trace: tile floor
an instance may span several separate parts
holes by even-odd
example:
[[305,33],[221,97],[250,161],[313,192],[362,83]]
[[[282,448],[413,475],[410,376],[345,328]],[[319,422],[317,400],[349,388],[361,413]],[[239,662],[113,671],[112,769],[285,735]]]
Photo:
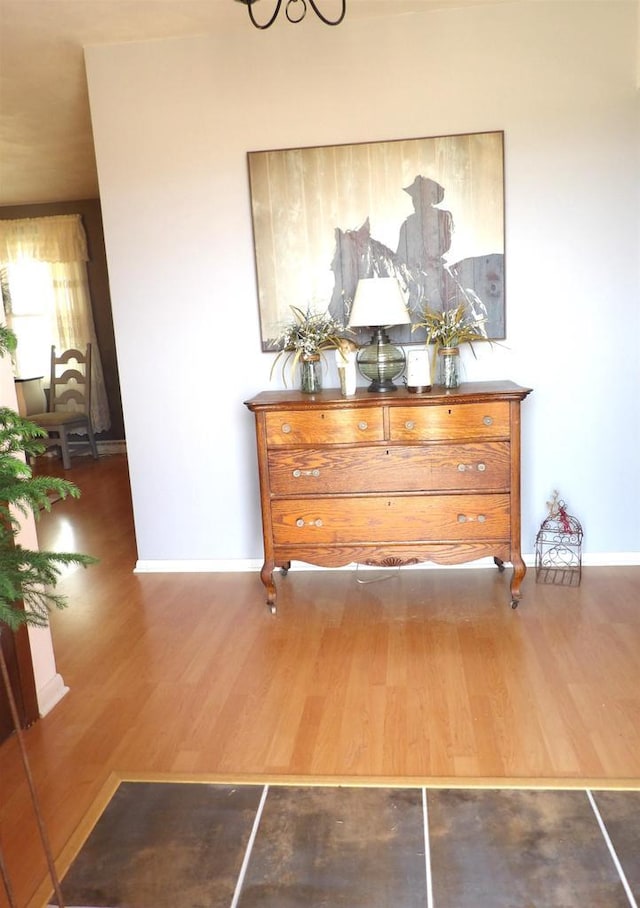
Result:
[[173,782],[132,782],[122,781],[61,883],[66,905],[102,908],[309,908],[597,908],[636,908],[640,895],[640,792],[526,789],[272,786]]

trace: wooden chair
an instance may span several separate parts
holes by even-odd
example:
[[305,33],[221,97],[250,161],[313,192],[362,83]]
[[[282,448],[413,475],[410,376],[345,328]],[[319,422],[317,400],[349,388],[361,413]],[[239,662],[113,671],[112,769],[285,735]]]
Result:
[[28,418],[47,432],[47,437],[41,440],[46,447],[60,447],[64,469],[71,469],[71,452],[88,445],[94,458],[99,458],[91,418],[91,344],[87,344],[85,352],[75,349],[69,349],[56,356],[56,346],[51,347],[51,373],[47,412],[28,414]]

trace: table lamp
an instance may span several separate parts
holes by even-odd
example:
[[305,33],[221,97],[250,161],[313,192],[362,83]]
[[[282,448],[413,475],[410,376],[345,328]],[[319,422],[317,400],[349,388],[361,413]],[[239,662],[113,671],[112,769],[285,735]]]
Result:
[[367,391],[386,393],[396,391],[397,387],[393,382],[394,378],[402,374],[405,364],[405,356],[404,351],[390,342],[386,329],[391,325],[410,324],[410,316],[398,279],[389,277],[373,277],[359,280],[357,285],[349,320],[349,328],[368,327],[374,329],[370,344],[359,349],[357,356],[357,364],[361,374],[371,382]]

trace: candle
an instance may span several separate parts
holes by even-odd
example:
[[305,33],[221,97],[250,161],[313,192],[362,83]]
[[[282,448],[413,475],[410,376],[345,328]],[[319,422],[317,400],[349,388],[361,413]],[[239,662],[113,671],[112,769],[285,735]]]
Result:
[[410,349],[407,355],[407,388],[409,392],[416,393],[423,393],[431,388],[429,355],[427,349]]

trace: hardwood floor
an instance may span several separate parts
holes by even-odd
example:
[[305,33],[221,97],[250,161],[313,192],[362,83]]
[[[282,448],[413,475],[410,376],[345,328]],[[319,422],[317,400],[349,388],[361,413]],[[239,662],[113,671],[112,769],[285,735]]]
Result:
[[[136,556],[125,459],[117,454],[94,461],[78,459],[69,475],[83,491],[80,501],[59,502],[39,523],[41,547],[79,550],[99,556],[99,565],[70,573],[59,585],[71,607],[51,617],[58,669],[71,691],[59,705],[25,733],[29,755],[55,854],[60,852],[110,773],[276,774],[295,777],[322,776],[404,781],[513,779],[622,782],[640,777],[640,567],[584,569],[580,588],[538,585],[531,570],[524,583],[522,605],[514,612],[509,606],[509,569],[407,570],[377,583],[358,584],[355,572],[295,571],[278,579],[278,616],[269,615],[258,573],[133,575]],[[26,905],[47,872],[14,739],[0,747],[0,838],[19,906]]]

